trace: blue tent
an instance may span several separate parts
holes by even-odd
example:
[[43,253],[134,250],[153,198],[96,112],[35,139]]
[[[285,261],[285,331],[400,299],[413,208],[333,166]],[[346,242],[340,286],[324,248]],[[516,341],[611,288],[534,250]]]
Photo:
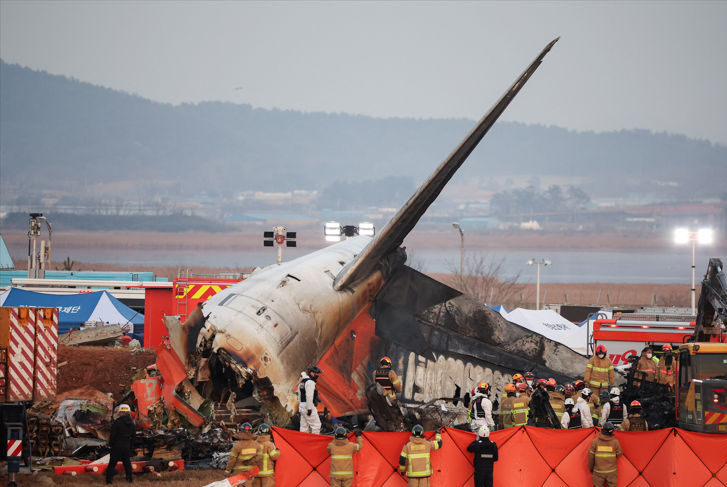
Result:
[[96,322],[100,321],[110,325],[119,325],[137,335],[144,334],[144,316],[132,310],[105,291],[67,295],[58,295],[34,292],[16,288],[12,288],[0,296],[0,306],[13,307],[46,307],[59,308],[59,334],[67,333],[73,327],[78,327],[89,321]]
[[504,315],[509,313],[509,311],[506,307],[502,305],[498,305],[492,306],[487,305],[488,307],[504,316]]

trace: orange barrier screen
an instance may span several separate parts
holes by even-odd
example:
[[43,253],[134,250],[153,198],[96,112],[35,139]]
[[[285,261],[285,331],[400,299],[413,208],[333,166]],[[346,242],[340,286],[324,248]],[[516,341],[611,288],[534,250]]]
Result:
[[[618,486],[642,487],[727,486],[727,435],[710,435],[673,428],[651,432],[617,432],[616,436],[625,452],[618,462]],[[597,435],[597,429],[553,430],[530,427],[520,427],[493,432],[490,437],[499,447],[499,461],[495,463],[494,482],[495,487],[586,487],[592,485],[590,473],[587,469],[587,453],[591,442]],[[329,485],[330,457],[325,449],[332,437],[274,428],[274,441],[281,454],[275,468],[276,485],[287,487],[324,487]],[[355,487],[404,487],[408,484],[396,471],[401,450],[410,437],[408,433],[366,433],[362,452],[354,454]],[[430,481],[431,487],[461,487],[474,485],[473,453],[467,452],[467,446],[477,437],[472,433],[451,429],[442,432],[443,448],[431,454],[433,474]],[[427,438],[433,439],[433,432],[427,432]]]

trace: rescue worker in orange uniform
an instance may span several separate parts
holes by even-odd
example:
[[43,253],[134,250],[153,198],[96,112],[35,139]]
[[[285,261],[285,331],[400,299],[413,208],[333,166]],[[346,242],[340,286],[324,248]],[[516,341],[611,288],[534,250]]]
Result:
[[235,436],[241,441],[236,442],[231,452],[225,471],[227,475],[235,475],[252,470],[256,463],[256,458],[258,450],[257,436],[252,433],[252,426],[248,422],[241,424],[239,433]]
[[525,383],[520,383],[517,387],[519,394],[513,403],[513,408],[512,412],[513,416],[513,426],[515,427],[527,425],[529,411],[530,395],[529,386]]
[[588,362],[585,373],[584,380],[587,386],[592,390],[594,398],[598,398],[601,390],[608,390],[614,387],[615,381],[615,371],[611,360],[607,355],[607,348],[603,345],[599,345],[596,349],[596,353]]
[[634,375],[634,383],[637,387],[642,385],[642,382],[654,382],[656,377],[657,365],[653,359],[653,350],[649,347],[645,347],[637,364],[636,371]]
[[641,413],[642,407],[640,401],[635,400],[631,402],[629,409],[629,417],[623,421],[620,427],[621,431],[649,431],[649,429],[647,421],[641,417]]
[[517,400],[516,395],[516,388],[514,384],[510,383],[505,386],[505,391],[507,395],[503,400],[500,406],[499,424],[501,429],[508,428],[514,426],[514,416],[513,411],[514,402]]
[[353,486],[354,470],[353,454],[361,451],[363,444],[362,432],[359,428],[355,430],[356,439],[355,443],[348,440],[345,428],[338,426],[335,431],[335,437],[333,441],[327,445],[327,450],[331,456],[330,475],[330,487],[349,487]]
[[588,460],[588,468],[592,474],[592,479],[594,487],[604,487],[604,483],[609,487],[616,487],[618,474],[617,459],[623,455],[623,451],[618,440],[614,436],[614,427],[612,423],[606,422],[603,426],[597,438],[593,440],[589,449]]
[[658,384],[667,384],[673,387],[675,382],[675,378],[678,368],[678,363],[672,352],[672,348],[670,344],[666,344],[662,347],[663,355],[659,361],[658,368]]
[[253,480],[253,487],[274,487],[275,483],[274,472],[274,463],[279,457],[281,453],[275,446],[271,440],[271,430],[269,425],[262,423],[258,428],[256,461],[255,464],[258,468],[259,472]]
[[401,392],[402,388],[401,382],[396,372],[392,370],[392,361],[386,356],[380,360],[380,368],[375,370],[374,374],[374,378],[377,384],[381,386],[386,392],[387,396],[393,404],[397,401],[396,394]]
[[408,477],[408,487],[429,487],[429,479],[433,472],[431,465],[430,452],[442,448],[442,439],[439,428],[436,429],[435,441],[426,440],[424,437],[424,428],[420,425],[415,425],[412,431],[412,435],[409,442],[403,448],[400,456],[399,465],[399,470],[402,475]]
[[550,404],[557,417],[559,422],[561,421],[565,410],[565,398],[564,396],[565,390],[564,386],[560,385],[555,386],[555,379],[549,379],[546,388],[548,390],[548,394],[550,398]]

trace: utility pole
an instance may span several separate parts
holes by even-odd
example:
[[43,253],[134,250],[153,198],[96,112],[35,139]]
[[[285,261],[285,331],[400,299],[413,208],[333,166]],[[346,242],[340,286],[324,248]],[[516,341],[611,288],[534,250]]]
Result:
[[454,228],[458,229],[461,237],[461,268],[460,266],[462,284],[464,284],[464,242],[465,236],[463,230],[458,222],[455,222],[452,224]]

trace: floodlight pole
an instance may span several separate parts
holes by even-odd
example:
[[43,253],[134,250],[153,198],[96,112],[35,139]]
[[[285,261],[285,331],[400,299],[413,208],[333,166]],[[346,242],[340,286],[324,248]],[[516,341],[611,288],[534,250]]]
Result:
[[539,306],[540,286],[540,267],[541,263],[539,262],[535,265],[537,265],[537,269],[536,288],[536,310],[539,310]]
[[695,258],[696,240],[692,240],[693,247],[692,258],[692,279],[691,294],[691,298],[692,316],[696,316],[695,301]]

